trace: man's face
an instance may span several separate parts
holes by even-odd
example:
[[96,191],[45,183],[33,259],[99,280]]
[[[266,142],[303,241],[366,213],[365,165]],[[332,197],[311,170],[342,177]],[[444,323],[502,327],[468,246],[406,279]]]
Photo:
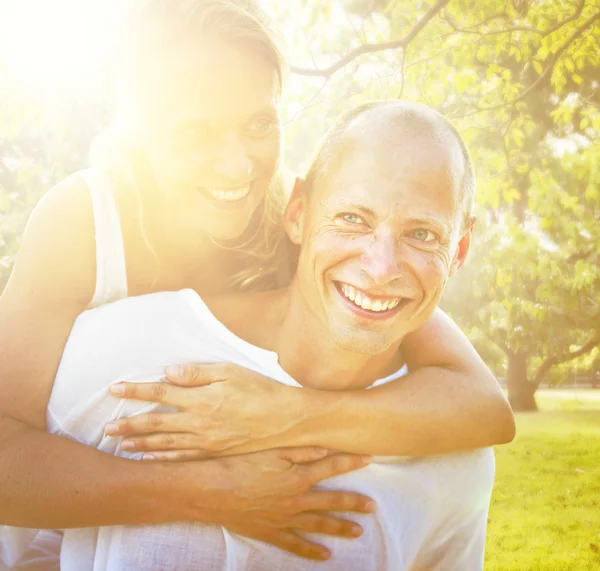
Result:
[[324,334],[346,350],[374,355],[384,352],[426,321],[437,305],[448,278],[455,272],[467,253],[471,229],[461,235],[460,190],[464,161],[457,144],[453,142],[440,143],[433,138],[422,135],[409,141],[361,141],[339,163],[335,170],[312,190],[309,197],[295,191],[288,213],[297,223],[296,239],[302,246],[294,287],[298,288],[307,308],[322,324]]

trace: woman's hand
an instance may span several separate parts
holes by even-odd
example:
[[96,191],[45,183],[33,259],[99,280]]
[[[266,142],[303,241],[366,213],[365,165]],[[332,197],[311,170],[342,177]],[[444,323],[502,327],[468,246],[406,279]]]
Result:
[[[369,457],[346,454],[327,454],[326,450],[313,447],[270,450],[251,454],[181,464],[175,469],[182,477],[178,479],[183,497],[182,501],[193,509],[188,518],[219,524],[234,532],[263,541],[300,556],[313,559],[327,559],[330,554],[326,548],[302,536],[299,532],[316,533],[351,538],[360,536],[363,528],[356,523],[325,512],[337,511],[371,513],[376,506],[371,499],[360,494],[344,491],[314,490],[314,486],[324,479],[364,467],[371,461]],[[200,485],[196,471],[199,467],[205,473]],[[197,503],[195,489],[201,485],[200,503]]]
[[112,394],[121,398],[159,403],[178,407],[179,413],[150,413],[113,421],[105,428],[108,435],[126,437],[120,446],[127,451],[145,451],[144,458],[171,461],[192,460],[216,455],[251,452],[287,445],[272,438],[289,429],[303,419],[297,400],[302,398],[302,390],[281,384],[252,371],[230,363],[214,363],[169,367],[167,371],[167,383],[119,383],[110,388]]

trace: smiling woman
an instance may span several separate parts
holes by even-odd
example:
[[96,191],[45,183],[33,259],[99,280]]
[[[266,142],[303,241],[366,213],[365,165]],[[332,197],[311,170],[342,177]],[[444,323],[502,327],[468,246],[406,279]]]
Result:
[[21,0],[3,3],[0,16],[1,28],[0,40],[6,59],[5,64],[11,75],[32,89],[43,89],[79,85],[98,73],[98,68],[109,48],[109,43],[114,36],[115,16],[117,3],[113,1],[96,2],[91,0]]

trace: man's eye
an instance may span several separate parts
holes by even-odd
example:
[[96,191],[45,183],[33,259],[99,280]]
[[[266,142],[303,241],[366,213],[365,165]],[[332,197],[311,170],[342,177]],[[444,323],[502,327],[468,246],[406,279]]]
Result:
[[360,217],[357,215],[349,213],[345,213],[340,215],[340,217],[343,221],[348,223],[351,224],[364,224],[364,220]]
[[273,131],[277,124],[277,123],[274,119],[269,117],[270,118],[263,118],[255,120],[248,124],[246,129],[249,134],[253,136],[265,136],[269,134]]
[[411,237],[412,237],[419,241],[426,242],[431,242],[436,240],[437,238],[436,234],[428,230],[424,229],[416,229],[411,232]]

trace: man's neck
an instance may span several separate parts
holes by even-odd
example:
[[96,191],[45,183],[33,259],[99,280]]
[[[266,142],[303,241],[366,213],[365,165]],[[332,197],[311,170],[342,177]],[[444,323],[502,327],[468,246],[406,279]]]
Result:
[[330,390],[361,389],[401,368],[403,362],[398,350],[400,341],[383,353],[375,356],[347,350],[334,343],[331,336],[324,331],[322,324],[307,305],[299,292],[294,292],[293,285],[283,290],[235,296],[235,302],[218,303],[218,307],[214,306],[216,316],[238,336],[257,346],[278,353],[280,366],[303,386]]

